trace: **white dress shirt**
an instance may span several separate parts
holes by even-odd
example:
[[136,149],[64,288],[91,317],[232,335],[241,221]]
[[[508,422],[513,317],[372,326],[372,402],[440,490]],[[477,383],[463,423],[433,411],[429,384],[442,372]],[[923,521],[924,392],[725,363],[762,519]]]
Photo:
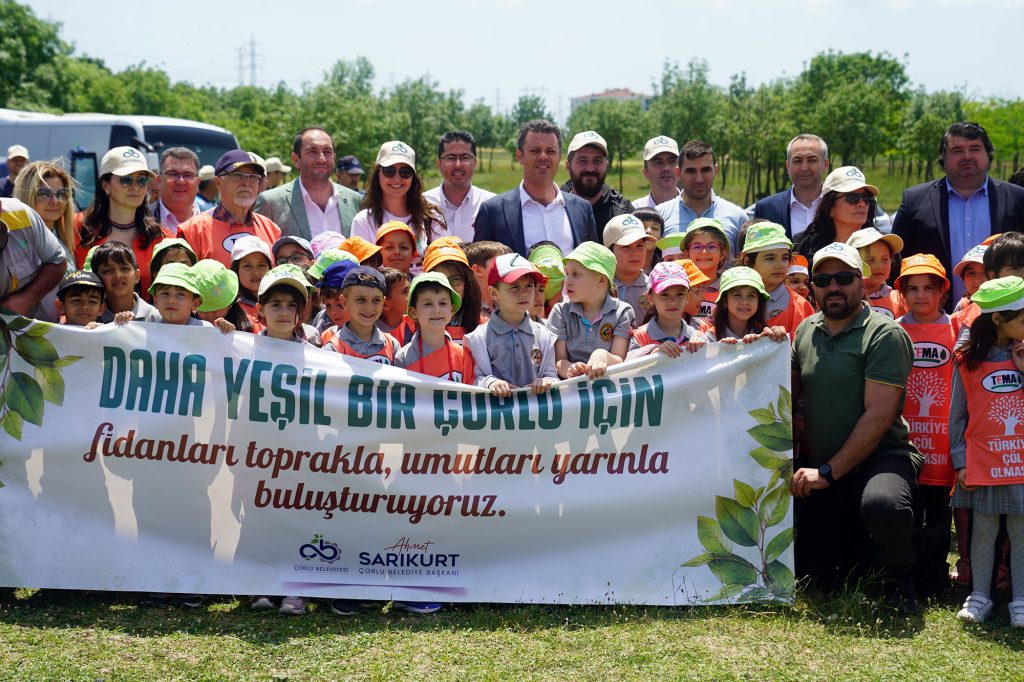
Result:
[[[159,214],[161,224],[173,233],[177,233],[178,226],[180,222],[176,216],[163,204],[162,200],[158,200]],[[200,212],[199,208],[193,203],[192,208],[192,216],[198,215]]]
[[461,205],[457,205],[449,201],[443,190],[443,184],[423,193],[425,198],[439,207],[445,218],[447,229],[446,234],[458,237],[465,243],[471,243],[474,238],[474,224],[480,205],[485,201],[495,196],[494,193],[471,185],[469,191]]
[[522,181],[519,188],[523,223],[524,242],[527,249],[538,242],[547,240],[556,243],[565,255],[569,254],[575,247],[571,225],[565,207],[564,197],[555,185],[555,199],[546,206],[534,200],[526,191]]
[[806,230],[807,226],[813,221],[816,212],[821,200],[820,194],[811,204],[809,208],[797,200],[791,188],[790,191],[790,220],[791,234],[794,237]]
[[326,207],[322,210],[311,197],[300,180],[299,185],[308,220],[311,238],[324,232],[331,231],[342,233],[341,224],[341,219],[338,207],[338,189],[332,184],[332,194],[329,198]]

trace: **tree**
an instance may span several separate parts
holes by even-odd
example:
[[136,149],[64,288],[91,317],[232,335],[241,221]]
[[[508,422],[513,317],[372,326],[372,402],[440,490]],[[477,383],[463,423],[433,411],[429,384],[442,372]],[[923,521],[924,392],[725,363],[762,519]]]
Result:
[[35,77],[37,70],[46,65],[52,64],[59,55],[67,53],[70,48],[58,37],[59,24],[45,21],[36,17],[32,9],[11,0],[0,0],[0,106],[5,107],[15,104],[23,108],[48,108],[50,103],[48,94]]
[[609,163],[618,158],[619,182],[619,192],[623,187],[623,169],[622,162],[625,155],[639,152],[649,135],[650,129],[647,116],[638,100],[599,100],[584,105],[576,109],[569,118],[568,126],[572,134],[586,130],[593,130],[599,133],[608,145]]
[[1021,420],[1024,415],[1024,400],[1016,396],[1004,396],[993,402],[989,416],[990,420],[1000,423],[1004,426],[1004,436],[1010,436],[1015,435],[1017,425]]
[[656,134],[665,134],[677,140],[681,145],[687,140],[696,139],[715,144],[723,139],[725,117],[722,112],[727,99],[722,89],[710,83],[708,78],[709,68],[705,60],[692,59],[684,70],[676,63],[665,62],[657,96],[651,106],[651,118]]
[[[939,92],[929,94],[921,87],[911,95],[907,107],[902,115],[899,136],[897,140],[897,149],[910,160],[906,173],[908,184],[914,176],[921,177],[923,168],[923,180],[930,181],[933,177],[933,167],[937,159],[938,144],[945,129],[954,122],[964,120],[963,95],[958,92]],[[915,159],[918,163],[918,170],[916,174],[912,170]]]
[[1021,167],[1024,150],[1024,100],[994,99],[968,105],[969,117],[981,123],[986,129],[997,152],[996,162],[1009,161],[1011,165],[1010,173]]
[[478,146],[478,150],[485,148],[489,149],[488,171],[492,170],[494,148],[504,142],[504,132],[503,117],[496,116],[488,105],[483,100],[479,100],[470,107],[465,116],[467,130],[472,133]]
[[911,373],[906,386],[906,395],[908,399],[918,403],[918,417],[929,417],[932,405],[946,398],[948,388],[942,378],[933,372],[926,372],[916,371]]

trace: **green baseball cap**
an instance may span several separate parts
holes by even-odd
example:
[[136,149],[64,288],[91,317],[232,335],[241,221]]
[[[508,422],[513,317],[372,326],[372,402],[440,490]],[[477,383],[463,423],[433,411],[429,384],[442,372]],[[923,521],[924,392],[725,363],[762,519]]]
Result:
[[457,312],[461,308],[462,300],[458,293],[456,292],[445,275],[439,272],[433,271],[422,273],[413,278],[410,284],[408,299],[409,303],[407,309],[411,309],[415,291],[418,286],[427,283],[435,283],[441,285],[450,292],[453,308],[453,312]]
[[185,289],[198,296],[202,295],[196,284],[195,276],[190,267],[181,263],[170,263],[160,269],[149,289],[149,293],[153,295],[158,285],[168,285],[177,286]]
[[971,298],[979,307],[983,313],[988,313],[1024,309],[1024,279],[1017,276],[1008,276],[987,281],[983,283]]
[[718,232],[727,243],[731,245],[729,238],[722,225],[721,221],[711,218],[701,217],[694,220],[689,223],[684,234],[688,234],[700,229],[710,229]]
[[685,233],[676,233],[663,237],[656,242],[656,247],[662,252],[662,256],[677,255],[682,254],[682,243],[685,237]]
[[775,249],[793,249],[793,243],[786,235],[785,228],[781,225],[771,222],[755,223],[748,228],[742,252],[746,254]]
[[533,264],[548,278],[544,290],[545,300],[552,300],[562,289],[565,277],[562,252],[558,247],[548,244],[544,244],[533,249],[530,253],[528,259]]
[[726,292],[730,289],[742,286],[749,286],[754,288],[764,299],[768,299],[769,295],[764,288],[763,280],[759,273],[751,268],[743,266],[737,266],[724,271],[721,276],[719,282],[719,291],[716,303],[721,302]]
[[91,265],[91,261],[94,253],[99,246],[97,245],[92,247],[88,250],[87,254],[84,260],[82,269],[88,271],[92,271]]
[[607,277],[609,289],[614,288],[614,278],[616,267],[616,259],[611,250],[595,242],[586,241],[577,246],[569,255],[565,256],[564,261],[572,260],[577,262],[587,269]]
[[320,279],[325,271],[329,266],[341,261],[347,260],[359,265],[359,261],[354,255],[336,248],[323,250],[307,271],[307,274],[314,279]]
[[189,254],[192,266],[198,261],[197,255],[191,246],[186,240],[179,238],[165,238],[154,246],[151,257],[151,261],[157,259],[158,255],[170,248],[175,247],[181,248]]
[[204,259],[196,263],[191,269],[196,286],[199,290],[203,300],[198,308],[198,312],[209,312],[226,309],[234,302],[237,297],[239,285],[236,273],[228,269],[219,261],[211,259]]
[[299,291],[305,301],[309,299],[308,281],[300,268],[291,264],[283,264],[270,270],[264,275],[259,284],[258,295],[261,297],[273,287],[279,285],[286,285]]

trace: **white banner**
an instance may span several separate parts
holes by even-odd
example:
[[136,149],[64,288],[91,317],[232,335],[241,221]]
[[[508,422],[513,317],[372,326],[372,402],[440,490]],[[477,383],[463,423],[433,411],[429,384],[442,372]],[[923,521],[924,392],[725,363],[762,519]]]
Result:
[[0,586],[222,594],[266,594],[462,602],[614,603],[675,604],[792,599],[792,531],[788,483],[791,452],[788,344],[719,345],[676,359],[655,355],[614,368],[605,379],[562,382],[544,397],[521,391],[506,400],[469,387],[264,337],[199,328],[139,323],[88,331],[5,316],[0,323],[0,460]]

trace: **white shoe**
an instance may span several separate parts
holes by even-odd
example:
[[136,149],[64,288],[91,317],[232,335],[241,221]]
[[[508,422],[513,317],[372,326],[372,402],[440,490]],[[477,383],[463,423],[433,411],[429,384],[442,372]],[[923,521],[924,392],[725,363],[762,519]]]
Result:
[[[993,609],[993,604],[992,600],[982,595],[974,593],[969,596],[956,616],[961,620],[967,622],[979,623],[984,622]],[[1024,617],[1024,608],[1022,608],[1022,617]],[[1020,604],[1024,607],[1024,601]]]
[[1010,601],[1009,606],[1010,626],[1017,628],[1024,628],[1024,601],[1020,600]]

